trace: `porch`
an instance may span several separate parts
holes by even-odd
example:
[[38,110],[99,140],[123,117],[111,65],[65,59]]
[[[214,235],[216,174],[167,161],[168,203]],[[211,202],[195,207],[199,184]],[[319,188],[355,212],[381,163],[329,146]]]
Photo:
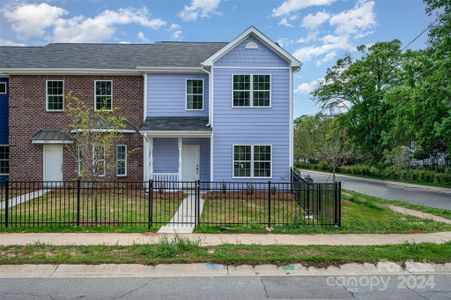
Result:
[[141,131],[144,139],[144,179],[158,181],[171,181],[175,182],[180,181],[210,181],[211,151],[210,153],[211,133],[211,129],[207,124],[209,119],[202,117],[148,117]]

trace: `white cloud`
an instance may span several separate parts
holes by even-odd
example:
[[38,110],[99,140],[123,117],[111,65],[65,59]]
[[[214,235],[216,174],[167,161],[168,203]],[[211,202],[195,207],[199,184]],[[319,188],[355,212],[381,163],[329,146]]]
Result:
[[5,8],[3,11],[6,20],[12,24],[12,30],[20,35],[20,37],[26,38],[34,36],[40,36],[44,34],[45,29],[53,25],[57,19],[69,13],[61,7],[51,6],[45,3],[40,4],[25,4],[20,6]]
[[187,21],[196,21],[200,17],[204,18],[208,17],[213,14],[218,15],[222,14],[217,10],[221,0],[193,0],[189,5],[185,5],[183,9],[179,12],[179,16],[182,20]]
[[338,54],[334,51],[332,51],[328,53],[321,59],[316,61],[316,65],[319,66],[327,62],[329,62],[333,60],[336,56]]
[[107,40],[112,37],[116,30],[115,26],[117,25],[138,24],[153,29],[157,29],[167,24],[164,20],[157,18],[153,19],[149,18],[147,9],[136,9],[126,8],[115,11],[111,10],[106,10],[94,18],[86,18],[83,16],[79,16],[68,19],[59,19],[55,21],[55,27],[53,33],[53,40],[59,42],[99,42]]
[[120,25],[137,24],[152,29],[158,29],[167,23],[159,18],[151,18],[147,9],[122,8],[117,10],[105,10],[95,17],[89,18],[82,15],[76,16],[69,18],[64,18],[68,13],[65,9],[55,6],[51,6],[45,3],[39,4],[26,4],[2,10],[6,20],[11,23],[12,30],[16,32],[21,36],[25,38],[36,36],[44,37],[48,40],[56,42],[101,42],[110,39],[116,31],[116,26]]
[[150,43],[150,40],[145,36],[144,32],[140,31],[138,34],[138,38],[139,38],[141,42],[146,43]]
[[318,46],[309,46],[300,48],[296,50],[293,54],[296,58],[304,62],[309,60],[313,58],[325,55],[331,57],[331,52],[338,50],[348,50],[352,48],[352,47],[349,43],[347,36],[339,36],[327,35],[321,39],[323,44]]
[[274,17],[278,17],[290,14],[305,8],[313,6],[318,6],[329,5],[337,0],[286,0],[278,7],[273,9],[272,14]]
[[330,18],[330,14],[321,11],[314,14],[309,14],[303,18],[303,20],[301,24],[301,27],[307,28],[313,30],[311,29],[315,29],[325,22]]
[[291,23],[290,24],[288,20],[286,17],[282,18],[280,22],[277,24],[281,26],[290,28],[294,27]]
[[331,26],[336,26],[336,34],[351,34],[357,37],[361,37],[365,35],[365,32],[371,29],[376,25],[374,9],[375,1],[359,1],[352,9],[342,12],[331,17],[329,22]]
[[312,31],[309,31],[309,32],[306,38],[301,38],[297,40],[297,43],[304,43],[312,41],[316,41],[318,38],[319,34],[320,33],[316,30]]
[[323,79],[318,79],[308,82],[300,83],[295,90],[295,93],[298,94],[309,94],[315,90],[318,86],[322,80]]
[[175,23],[172,23],[170,27],[169,26],[169,31],[172,32],[172,37],[175,39],[179,39],[182,33],[182,29],[180,25]]
[[26,46],[26,45],[22,43],[18,43],[10,40],[2,39],[0,37],[0,46]]

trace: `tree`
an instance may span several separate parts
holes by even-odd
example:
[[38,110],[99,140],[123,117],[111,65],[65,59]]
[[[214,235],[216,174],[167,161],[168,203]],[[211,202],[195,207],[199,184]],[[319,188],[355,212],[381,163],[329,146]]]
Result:
[[77,162],[77,170],[79,178],[94,182],[101,180],[108,174],[115,174],[115,170],[116,166],[114,156],[116,142],[124,136],[119,131],[126,128],[126,119],[116,115],[117,110],[109,111],[104,109],[94,110],[92,105],[88,105],[70,92],[66,96],[66,112],[69,119],[69,134],[71,135],[73,143],[69,148]]
[[381,161],[383,150],[381,143],[382,134],[387,126],[385,117],[386,107],[384,100],[384,95],[391,87],[396,86],[399,79],[398,75],[401,56],[400,43],[397,39],[390,42],[380,42],[368,47],[364,46],[357,47],[361,58],[354,59],[348,54],[338,60],[335,66],[327,70],[325,78],[313,93],[315,101],[320,104],[323,110],[330,110],[336,114],[341,127],[346,130],[351,142],[355,144],[371,163],[377,164]]

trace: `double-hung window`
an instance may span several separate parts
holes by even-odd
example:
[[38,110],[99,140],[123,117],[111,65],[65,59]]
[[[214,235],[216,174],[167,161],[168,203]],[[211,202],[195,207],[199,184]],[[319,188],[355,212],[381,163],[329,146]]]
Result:
[[256,74],[254,75],[233,75],[233,107],[271,107],[271,76],[263,74]]
[[46,83],[47,95],[46,104],[47,108],[46,106],[47,111],[63,111],[64,109],[64,81],[60,80],[48,80]]
[[267,178],[271,177],[271,171],[272,147],[269,145],[234,145],[233,152],[234,161],[233,164],[233,177],[248,177]]
[[5,145],[0,145],[0,175],[8,175],[9,173],[9,146]]
[[116,175],[119,176],[127,176],[127,145],[117,145],[116,148]]
[[203,110],[203,89],[204,81],[201,79],[187,79],[186,82],[186,109],[189,110]]
[[105,148],[102,146],[94,146],[93,149],[93,167],[94,173],[100,176],[104,176],[105,174],[106,163],[105,158]]
[[104,80],[102,81],[95,81],[95,109],[98,110],[107,110],[111,111],[112,109],[112,81],[110,80]]

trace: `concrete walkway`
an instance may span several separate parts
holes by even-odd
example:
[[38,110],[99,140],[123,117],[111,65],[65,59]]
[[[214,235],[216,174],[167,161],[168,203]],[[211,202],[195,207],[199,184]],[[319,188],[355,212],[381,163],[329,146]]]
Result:
[[[379,245],[400,244],[408,242],[417,243],[421,243],[426,242],[439,244],[451,241],[451,232],[439,232],[435,233],[409,234],[296,234],[193,234],[179,234],[179,236],[195,241],[199,241],[202,246],[214,246],[222,244],[251,244],[270,245],[274,244],[289,245]],[[54,245],[122,245],[145,244],[156,244],[164,237],[171,239],[175,237],[175,234],[144,233],[145,234],[133,233],[0,233],[0,245],[4,246],[9,245],[25,245],[39,243]]]
[[[188,233],[192,233],[195,227],[196,218],[195,195],[193,192],[188,197],[183,200],[180,206],[175,214],[172,218],[169,223],[159,229],[158,233],[173,233],[177,234],[181,233],[185,234]],[[203,209],[204,201],[201,197],[199,200],[199,216],[201,216]]]
[[394,205],[387,205],[390,209],[396,212],[407,215],[417,217],[419,218],[432,220],[438,222],[449,224],[451,225],[451,220],[432,214],[427,213],[412,209],[402,207]]
[[326,268],[305,267],[301,264],[290,264],[281,266],[271,265],[260,265],[252,266],[248,265],[228,266],[220,264],[203,263],[191,264],[172,264],[151,266],[135,264],[113,264],[89,265],[0,265],[0,278],[86,278],[109,277],[123,278],[130,277],[181,277],[228,276],[318,276],[325,275],[329,276],[336,275],[385,275],[440,274],[451,274],[451,263],[441,264],[413,262],[406,262],[405,266],[392,262],[379,262],[375,264],[366,263],[364,264],[350,263],[339,266],[330,266]]
[[[8,208],[13,207],[34,199],[35,198],[40,197],[46,194],[52,190],[49,189],[43,189],[35,191],[23,195],[12,198],[9,199],[8,204]],[[6,205],[5,201],[0,202],[0,209],[5,209]]]

